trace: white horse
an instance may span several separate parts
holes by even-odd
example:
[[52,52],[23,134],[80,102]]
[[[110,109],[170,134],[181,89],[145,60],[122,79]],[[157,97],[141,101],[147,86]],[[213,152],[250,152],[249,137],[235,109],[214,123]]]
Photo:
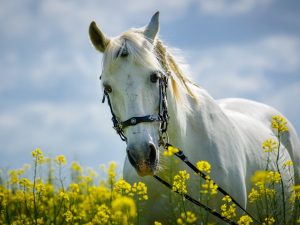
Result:
[[[220,186],[232,195],[243,207],[248,208],[247,196],[251,188],[251,177],[256,170],[265,170],[265,154],[261,149],[263,141],[275,135],[270,125],[272,116],[282,114],[269,106],[253,101],[242,99],[224,99],[216,101],[203,89],[191,81],[185,74],[182,68],[157,36],[159,29],[159,13],[156,13],[145,28],[137,29],[132,29],[115,38],[108,38],[100,30],[93,21],[90,26],[89,31],[91,42],[97,50],[104,54],[103,61],[102,81],[103,87],[109,98],[113,112],[118,121],[124,121],[130,118],[158,114],[160,103],[159,79],[163,76],[168,76],[167,99],[169,118],[167,133],[171,144],[183,150],[192,162],[203,160],[210,162],[212,166],[211,178]],[[149,199],[145,205],[147,213],[144,215],[143,222],[150,225],[155,220],[167,223],[172,215],[167,207],[169,205],[168,190],[155,180],[151,175],[158,174],[162,177],[167,177],[169,161],[162,159],[163,155],[159,154],[160,121],[151,122],[147,121],[139,123],[134,126],[128,126],[122,130],[127,141],[127,156],[123,170],[124,178],[132,183],[141,180],[148,185]],[[300,144],[294,128],[288,123],[289,130],[285,135],[282,151],[282,162],[291,159],[294,163],[295,182],[300,184]],[[194,193],[200,188],[197,179],[190,179],[189,192]],[[176,163],[175,171],[189,169],[182,163]],[[276,170],[274,163],[269,166]],[[287,175],[283,174],[283,181]]]

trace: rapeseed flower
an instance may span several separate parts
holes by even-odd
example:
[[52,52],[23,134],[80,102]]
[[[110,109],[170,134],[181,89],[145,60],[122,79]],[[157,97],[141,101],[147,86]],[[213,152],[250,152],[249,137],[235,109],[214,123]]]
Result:
[[287,120],[282,116],[277,115],[279,116],[273,116],[272,119],[272,128],[276,130],[277,130],[278,133],[283,133],[288,131],[287,122]]
[[253,188],[252,187],[251,191],[248,196],[250,204],[251,203],[252,203],[256,201],[260,198],[260,192],[257,190]]
[[241,216],[237,223],[239,225],[248,225],[254,221],[247,215],[242,215],[244,216]]
[[69,185],[70,191],[73,193],[79,193],[80,191],[79,185],[77,183],[73,183]]
[[293,166],[293,161],[292,160],[288,160],[284,162],[283,166],[285,167],[289,167]]
[[182,225],[191,224],[195,224],[196,220],[197,222],[197,218],[196,216],[193,212],[189,211],[185,212],[187,213],[182,213],[180,214],[180,218],[177,219],[177,224]]
[[211,166],[209,162],[205,161],[198,161],[196,164],[197,169],[202,172],[210,173],[211,171]]
[[278,142],[272,138],[270,138],[263,142],[262,147],[264,151],[265,152],[267,153],[272,152],[277,150],[278,146]]
[[271,216],[268,216],[270,217],[265,218],[263,223],[261,224],[266,225],[272,225],[275,223],[275,219]]
[[230,203],[232,202],[232,198],[231,200],[230,196],[227,195],[222,198],[222,201],[226,202],[225,203],[221,205],[221,215],[226,218],[228,219],[232,219],[236,217],[236,205],[234,203]]
[[218,192],[218,186],[212,179],[211,180],[209,176],[206,176],[205,183],[201,185],[202,189],[201,189],[200,193],[205,194],[216,195]]
[[121,179],[115,183],[114,187],[114,191],[115,191],[123,195],[129,194],[131,190],[131,185],[123,179]]
[[57,157],[56,155],[55,162],[59,165],[65,165],[67,163],[64,155],[58,155]]
[[179,149],[175,147],[171,146],[167,146],[167,147],[164,152],[163,151],[164,156],[172,156],[180,151],[179,150]]
[[147,190],[147,186],[142,182],[137,182],[139,183],[134,183],[131,189],[132,193],[136,195],[138,198],[138,200],[148,200]]
[[97,212],[92,221],[93,223],[91,224],[97,224],[101,225],[104,224],[108,224],[111,214],[109,207],[104,204],[100,205],[102,206],[97,206]]
[[74,171],[76,171],[80,173],[82,173],[82,168],[79,164],[78,162],[74,161],[73,161],[71,165],[71,169]]
[[116,181],[116,166],[117,166],[115,162],[111,162],[109,165],[107,172],[108,176],[108,183],[109,185],[113,185]]
[[258,186],[262,185],[266,185],[266,184],[274,182],[275,183],[279,183],[281,180],[281,176],[279,172],[275,171],[256,171],[254,175],[253,175],[251,179],[252,183],[253,183]]
[[115,212],[120,212],[125,215],[127,215],[130,217],[135,217],[136,215],[136,207],[135,203],[132,198],[127,197],[123,196],[116,199],[112,202],[112,210]]
[[67,222],[71,222],[73,219],[73,213],[69,210],[67,211],[63,214],[65,217],[65,221]]
[[59,193],[59,197],[64,200],[68,201],[69,199],[69,198],[68,194],[62,191]]
[[180,172],[176,175],[174,177],[172,188],[173,191],[177,192],[182,195],[187,193],[186,181],[188,180],[190,176],[187,172],[188,171],[184,170],[182,171],[178,171]]
[[32,157],[33,157],[35,162],[39,164],[43,163],[45,158],[44,157],[43,153],[40,148],[36,148],[33,152],[32,150]]

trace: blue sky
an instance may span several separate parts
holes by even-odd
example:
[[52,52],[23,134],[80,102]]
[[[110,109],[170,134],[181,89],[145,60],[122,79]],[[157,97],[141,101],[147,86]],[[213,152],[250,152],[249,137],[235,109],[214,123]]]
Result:
[[141,1],[137,0],[122,1],[114,0],[110,1],[94,0],[90,1],[68,0],[37,0],[10,1],[0,0],[0,128],[0,168],[4,169],[21,167],[25,163],[30,163],[32,150],[39,146],[49,157],[64,153],[69,161],[76,160],[85,166],[96,168],[101,164],[114,160],[121,164],[125,156],[125,146],[113,130],[107,105],[101,105],[102,94],[99,79],[101,68],[101,55],[93,49],[89,41],[87,32],[90,21],[95,20],[108,36],[115,36],[132,27],[145,26],[155,11],[159,10],[161,24],[160,37],[171,47],[179,48],[190,67],[192,78],[203,87],[215,98],[240,97],[261,101],[278,109],[286,115],[300,134],[300,1],[296,0],[166,0]]

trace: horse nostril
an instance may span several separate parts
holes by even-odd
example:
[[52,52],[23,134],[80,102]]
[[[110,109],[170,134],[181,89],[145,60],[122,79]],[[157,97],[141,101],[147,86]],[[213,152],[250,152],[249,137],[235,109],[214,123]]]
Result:
[[127,150],[127,154],[129,161],[130,162],[132,166],[136,166],[136,161],[133,155],[132,155],[130,150],[128,148]]
[[156,161],[156,148],[154,144],[150,142],[149,145],[149,149],[150,151],[149,156],[149,160],[151,164],[154,164]]

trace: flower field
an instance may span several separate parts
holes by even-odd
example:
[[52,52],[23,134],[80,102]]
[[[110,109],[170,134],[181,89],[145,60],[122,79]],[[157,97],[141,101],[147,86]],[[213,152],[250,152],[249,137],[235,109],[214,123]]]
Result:
[[[106,167],[101,167],[101,171],[105,173],[105,177],[100,179],[95,171],[91,169],[84,170],[77,162],[68,163],[63,155],[59,155],[52,159],[46,157],[40,149],[35,149],[32,153],[32,165],[24,165],[21,169],[11,170],[6,173],[0,172],[0,224],[11,224],[15,225],[32,224],[84,224],[88,225],[97,224],[139,224],[143,223],[142,210],[143,206],[148,200],[147,186],[141,182],[130,184],[116,173],[116,163],[111,163]],[[281,176],[283,170],[292,171],[293,161],[287,161],[282,164],[284,168],[280,168],[278,163],[282,136],[288,130],[284,117],[274,116],[271,125],[277,132],[277,136],[264,142],[261,149],[266,155],[266,171],[256,171],[252,178],[253,187],[248,196],[248,200],[256,210],[260,224],[268,225],[275,224],[300,224],[300,185],[292,186],[292,193],[285,193],[284,185]],[[213,224],[203,209],[189,210],[184,195],[189,193],[187,183],[192,175],[185,170],[181,170],[171,178],[172,191],[177,193],[178,207],[174,207],[174,216],[172,224]],[[199,201],[207,203],[218,195],[218,185],[210,179],[209,174],[213,169],[209,162],[200,161],[195,164],[200,171],[206,174],[207,179],[200,182],[199,187]],[[255,224],[252,218],[248,215],[238,213],[238,208],[233,202],[230,196],[222,196],[222,203],[214,210],[219,212],[222,216],[240,225]],[[164,152],[164,157],[172,157],[179,150],[173,147],[168,147]],[[274,171],[269,170],[269,164],[274,159],[278,169]],[[155,225],[163,224],[159,221],[154,221]],[[294,179],[291,175],[290,180],[292,185]]]

